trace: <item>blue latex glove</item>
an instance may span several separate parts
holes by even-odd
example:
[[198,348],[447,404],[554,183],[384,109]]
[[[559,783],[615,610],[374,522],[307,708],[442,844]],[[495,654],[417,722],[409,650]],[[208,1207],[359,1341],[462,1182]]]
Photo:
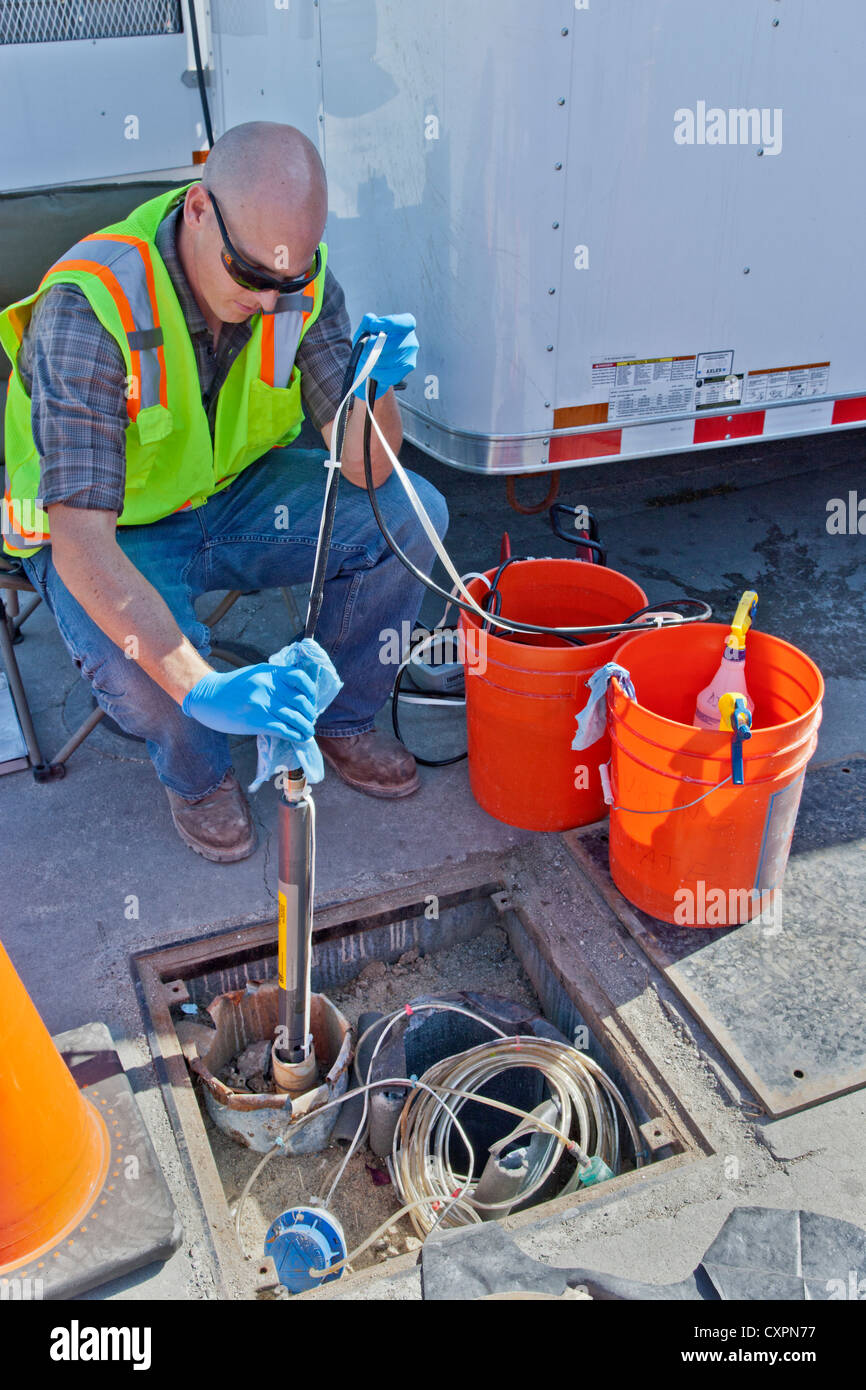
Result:
[[[375,335],[383,331],[388,335],[382,351],[373,368],[372,375],[379,385],[381,395],[389,387],[396,385],[415,368],[419,343],[415,331],[416,319],[409,313],[380,317],[367,313],[363,318],[353,338],[353,346],[363,332],[371,332]],[[375,336],[365,346],[360,359],[358,370],[363,369],[375,341]],[[366,381],[353,393],[360,399],[365,399]]]
[[230,734],[270,734],[305,742],[314,735],[316,686],[308,673],[299,669],[287,669],[267,662],[226,673],[212,672],[201,678],[182,701],[183,712],[207,727]]
[[[302,767],[309,784],[320,782],[324,776],[324,764],[321,752],[313,737],[302,740],[260,734],[257,739],[257,766],[255,779],[248,789],[251,793],[280,771]],[[329,656],[314,639],[306,638],[287,646],[271,656],[270,662],[280,667],[304,671],[315,685],[314,705],[317,717],[328,707],[341,687],[342,682]]]

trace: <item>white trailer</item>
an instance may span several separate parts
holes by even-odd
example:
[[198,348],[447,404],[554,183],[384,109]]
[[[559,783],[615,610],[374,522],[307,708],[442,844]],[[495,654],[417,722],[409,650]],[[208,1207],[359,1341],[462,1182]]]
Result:
[[866,13],[862,0],[733,0],[719,6],[676,0],[444,0],[434,5],[379,0],[375,49],[365,51],[343,21],[349,7],[323,0],[324,142],[331,195],[333,256],[352,290],[352,310],[412,308],[423,349],[403,400],[406,434],[425,450],[464,469],[519,472],[821,431],[866,422],[866,259],[863,252]]
[[[466,470],[519,473],[843,428],[866,422],[866,280],[863,251],[866,7],[857,0],[736,0],[717,6],[684,0],[196,0],[215,132],[255,118],[291,121],[317,137],[331,188],[327,240],[352,313],[413,311],[422,351],[402,400],[406,436],[432,455]],[[168,27],[150,36],[0,45],[4,189],[153,171],[187,162],[204,141],[184,0],[75,0],[81,23],[132,9]],[[59,1],[0,0],[0,39],[12,11],[69,9]],[[139,114],[138,141],[123,140],[123,117]],[[8,139],[28,119],[27,151]],[[34,87],[41,63],[52,79]]]

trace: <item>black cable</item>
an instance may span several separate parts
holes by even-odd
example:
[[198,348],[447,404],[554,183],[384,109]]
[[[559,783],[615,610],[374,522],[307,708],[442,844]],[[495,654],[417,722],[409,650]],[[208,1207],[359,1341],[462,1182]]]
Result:
[[[626,621],[631,623],[643,615],[660,610],[667,611],[683,605],[693,606],[704,601],[685,597],[655,602],[647,605],[631,614]],[[683,623],[694,621],[694,619],[684,619]],[[649,629],[651,625],[644,625],[644,629]]]
[[607,564],[607,550],[600,542],[597,522],[594,514],[588,512],[588,534],[584,529],[575,535],[567,532],[560,525],[557,518],[560,513],[568,513],[574,521],[577,509],[562,503],[554,503],[549,510],[549,518],[552,530],[556,536],[570,544],[587,549],[596,557],[595,562],[603,566]]
[[188,0],[188,9],[197,80],[205,127],[210,150],[214,145],[214,140],[210,114],[205,85],[205,80],[200,48],[199,34],[195,9],[195,0]]
[[[329,469],[329,475],[324,502],[321,543],[317,549],[317,559],[311,586],[310,597],[304,632],[305,639],[314,636],[323,600],[323,593],[334,523],[341,468],[337,466]],[[353,347],[344,375],[341,398],[345,397],[354,381],[364,344],[360,342]],[[336,459],[341,460],[349,407],[341,412],[337,422]]]
[[[498,587],[503,573],[513,562],[529,560],[528,556],[516,556],[510,555],[501,561],[490,584],[490,589],[483,595],[481,605],[485,611],[492,612],[494,616],[501,616],[501,594]],[[491,624],[486,621],[482,626],[482,631],[491,631]]]
[[[481,606],[488,612],[492,610],[493,616],[500,616],[502,603],[501,593],[498,587],[502,575],[505,569],[511,564],[518,561],[528,561],[532,557],[522,556],[508,556],[500,564],[491,583],[490,588],[483,597]],[[579,638],[559,633],[562,640],[576,646],[585,647],[586,643]],[[497,635],[503,640],[515,640],[515,635],[501,630]],[[491,630],[490,622],[484,622],[482,630],[486,632]]]
[[[391,715],[394,732],[399,741],[408,748],[399,726],[398,701],[402,693],[402,682],[408,670],[408,661],[400,666],[391,695]],[[453,757],[438,760],[426,759],[414,754],[415,761],[425,766],[445,766],[464,760],[468,755],[468,750]],[[409,656],[433,635],[433,630],[420,623],[416,623],[413,633],[413,638],[420,632],[421,636],[410,651]],[[448,694],[421,690],[416,686],[417,693],[425,699],[436,700],[452,703],[453,697]],[[450,627],[446,629],[437,629],[438,634],[444,631],[456,632],[456,628]]]
[[[499,616],[501,612],[501,593],[498,587],[503,572],[512,563],[519,561],[528,561],[532,557],[522,556],[508,556],[500,564],[495,573],[489,589],[482,598],[481,606],[487,611],[492,611],[494,616]],[[692,605],[703,602],[687,598],[677,598],[646,605],[630,615],[625,621],[631,623],[645,614],[659,610],[666,611],[672,609],[677,605]],[[563,634],[556,634],[564,637],[565,641],[584,647],[586,643],[575,637],[570,637]],[[514,635],[507,632],[496,634],[506,641]],[[589,542],[582,538],[577,544],[597,544],[597,542]],[[490,623],[485,623],[482,630],[490,631]]]
[[[389,548],[411,574],[426,587],[449,603],[470,614],[477,620],[477,611],[471,604],[444,589],[429,577],[404,554],[390,533],[379,506],[372,472],[371,441],[372,430],[371,415],[375,402],[377,390],[375,378],[369,379],[369,409],[365,414],[363,446],[365,481],[376,521]],[[579,626],[557,629],[535,624],[520,623],[516,620],[509,620],[509,627],[515,631],[565,638],[577,635],[606,635],[620,632],[639,631],[629,622],[599,626]],[[700,599],[678,599],[666,606],[673,607],[675,603],[691,605],[703,610],[690,618],[682,618],[681,626],[697,621],[704,621],[712,617],[712,607]]]
[[[400,731],[398,716],[398,705],[403,679],[408,668],[408,664],[399,668],[392,693],[391,702],[392,725],[395,735],[404,747],[408,747]],[[451,757],[442,759],[430,759],[419,756],[417,752],[413,754],[416,762],[424,766],[433,767],[440,767],[454,764],[464,760],[468,757],[468,750]],[[426,698],[449,700],[449,696],[444,695],[440,696],[434,695],[430,696],[428,692],[424,692]]]
[[[378,503],[372,469],[372,417],[378,389],[376,380],[370,376],[363,432],[363,453],[365,484],[378,527],[390,550],[413,576],[427,588],[455,606],[477,618],[477,612],[471,605],[438,585],[406,556],[391,535]],[[713,610],[703,601],[689,598],[645,606],[624,623],[601,627],[582,627],[556,629],[509,620],[515,631],[558,637],[582,646],[587,645],[577,639],[576,634],[608,635],[615,632],[635,630],[632,625],[633,619],[657,608],[689,605],[704,611],[681,621],[685,624],[710,618]],[[493,616],[498,616],[502,598],[497,586],[506,567],[515,560],[529,557],[509,557],[500,563],[490,588],[481,606],[487,611],[492,604],[495,610]],[[392,694],[392,724],[396,737],[406,746],[400,731],[398,705],[407,663],[398,670]],[[436,760],[413,755],[419,764],[432,767],[452,765],[467,758],[468,751],[449,758]],[[355,353],[372,334],[367,334],[356,344],[344,383],[343,396],[347,392],[356,371],[354,360]],[[488,630],[492,624],[485,622],[482,630]]]

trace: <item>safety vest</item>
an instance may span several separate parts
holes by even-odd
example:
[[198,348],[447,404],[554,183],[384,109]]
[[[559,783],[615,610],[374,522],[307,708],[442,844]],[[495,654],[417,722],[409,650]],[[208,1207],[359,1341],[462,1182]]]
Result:
[[154,241],[161,220],[184,198],[188,185],[142,204],[123,221],[82,239],[52,266],[35,292],[0,313],[0,339],[13,364],[5,418],[7,483],[3,509],[3,541],[7,554],[31,556],[49,537],[48,516],[39,503],[40,463],[31,428],[31,402],[18,371],[18,351],[36,299],[55,283],[75,285],[84,293],[100,322],[119,344],[127,369],[126,473],[123,511],[118,524],[128,526],[152,523],[182,509],[201,506],[271,448],[292,442],[302,425],[301,374],[294,361],[300,341],[321,312],[328,247],[320,242],[321,270],[313,283],[297,294],[281,295],[274,312],[256,314],[250,339],[236,358],[218,395],[213,440],[202,398],[193,345],[174,288]]

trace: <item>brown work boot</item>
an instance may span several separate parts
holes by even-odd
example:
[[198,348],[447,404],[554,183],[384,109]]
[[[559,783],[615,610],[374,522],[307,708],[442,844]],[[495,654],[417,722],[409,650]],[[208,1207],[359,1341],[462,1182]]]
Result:
[[194,850],[207,859],[216,862],[235,862],[248,857],[256,847],[257,837],[249,806],[236,777],[228,770],[218,788],[205,796],[193,801],[186,800],[166,786],[166,790],[174,824],[181,839]]
[[365,733],[340,737],[317,736],[316,740],[326,761],[349,786],[373,796],[384,798],[397,798],[411,795],[420,785],[415,759],[409,751],[394,737],[374,729]]

